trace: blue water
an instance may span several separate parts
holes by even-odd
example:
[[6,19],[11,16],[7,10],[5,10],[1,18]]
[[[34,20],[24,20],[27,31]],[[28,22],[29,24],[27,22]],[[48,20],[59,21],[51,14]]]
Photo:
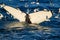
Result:
[[[11,16],[11,15],[6,14],[6,10],[5,10],[2,8],[0,8],[0,13],[3,14],[4,18],[1,20],[0,21],[0,40],[60,40],[60,13],[59,15],[58,10],[60,7],[60,0],[51,0],[53,1],[47,0],[42,0],[44,1],[40,0],[39,1],[40,4],[39,5],[33,4],[31,4],[31,1],[34,2],[34,1],[37,2],[36,0],[28,0],[23,1],[17,0],[0,0],[0,4],[4,3],[6,5],[13,6],[11,7],[17,8],[17,7],[21,9],[21,11],[26,13],[28,8],[29,10],[30,8],[30,13],[33,12],[34,9],[37,8],[40,10],[43,10],[45,8],[54,12],[52,12],[53,14],[53,16],[49,19],[52,21],[47,21],[43,22],[38,25],[36,26],[38,27],[33,26],[35,27],[31,26],[28,26],[30,25],[25,26],[25,28],[17,30],[18,29],[12,28],[11,30],[5,29],[6,26],[4,25],[9,25],[17,21],[18,23],[18,20],[17,20],[12,17]],[[27,2],[27,5],[30,5],[28,7],[24,7],[24,6]],[[50,3],[51,1],[53,5],[50,5]],[[55,16],[57,16],[58,14],[58,18],[55,18]],[[7,16],[7,18],[4,17]],[[16,25],[17,25],[17,24],[16,23]]]

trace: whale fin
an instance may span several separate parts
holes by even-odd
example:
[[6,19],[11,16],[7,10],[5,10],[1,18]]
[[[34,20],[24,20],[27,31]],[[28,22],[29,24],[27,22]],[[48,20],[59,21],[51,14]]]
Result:
[[[31,23],[34,23],[38,24],[44,21],[46,21],[46,19],[52,17],[52,15],[51,11],[40,11],[38,12],[37,12],[29,14],[30,19]],[[17,19],[21,22],[25,22],[25,21],[26,17],[25,19],[26,14],[22,12],[21,11],[9,6],[4,6],[3,8],[7,11]]]
[[17,19],[21,22],[24,22],[25,20],[25,16],[26,14],[22,12],[21,11],[9,6],[6,6],[6,4],[3,8],[10,13],[13,17]]
[[50,18],[52,15],[51,11],[40,11],[38,12],[37,12],[29,14],[30,18],[30,20],[33,24],[34,23],[38,24],[44,21],[46,21],[47,18],[46,17]]

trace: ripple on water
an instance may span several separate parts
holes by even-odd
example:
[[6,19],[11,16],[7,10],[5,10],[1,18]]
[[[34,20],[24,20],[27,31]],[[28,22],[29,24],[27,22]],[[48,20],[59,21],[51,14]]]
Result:
[[[16,27],[11,28],[8,30],[8,29],[2,29],[0,30],[0,40],[53,40],[53,39],[59,40],[60,39],[60,28],[54,28],[54,27],[53,28],[50,28],[50,27],[40,26],[40,25],[32,24],[32,25],[26,25],[24,22],[23,24],[17,22],[19,26],[17,28]],[[14,25],[17,25],[17,24],[15,24],[16,22],[13,22],[13,24],[12,23],[6,23],[9,24],[11,26],[13,25],[14,26]],[[19,29],[20,27],[19,27],[20,25],[23,25],[22,29]],[[14,25],[13,24],[14,24]]]

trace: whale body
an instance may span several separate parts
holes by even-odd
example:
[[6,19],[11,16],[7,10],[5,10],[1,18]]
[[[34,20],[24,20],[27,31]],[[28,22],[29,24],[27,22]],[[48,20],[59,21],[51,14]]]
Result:
[[[47,20],[48,17],[48,19],[52,17],[52,15],[51,11],[40,11],[38,12],[37,12],[29,14],[29,16],[31,23],[35,23],[38,24],[42,22]],[[21,22],[25,22],[26,17],[25,19],[26,14],[20,10],[16,9],[12,7],[4,5],[6,6],[2,7],[7,11],[13,16],[15,16],[13,17],[17,19]]]

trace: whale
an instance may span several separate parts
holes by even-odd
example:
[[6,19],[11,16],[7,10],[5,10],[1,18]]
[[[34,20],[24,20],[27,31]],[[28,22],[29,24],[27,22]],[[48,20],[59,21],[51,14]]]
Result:
[[[38,24],[43,22],[52,17],[52,12],[50,11],[49,11],[44,10],[40,11],[28,14],[29,16],[29,19],[31,22],[32,23]],[[12,7],[7,5],[6,4],[3,8],[8,12],[10,13],[8,14],[12,14],[10,15],[14,16],[15,19],[19,20],[19,22],[26,22],[26,20],[28,17],[26,17],[26,13],[22,12],[22,11]]]

